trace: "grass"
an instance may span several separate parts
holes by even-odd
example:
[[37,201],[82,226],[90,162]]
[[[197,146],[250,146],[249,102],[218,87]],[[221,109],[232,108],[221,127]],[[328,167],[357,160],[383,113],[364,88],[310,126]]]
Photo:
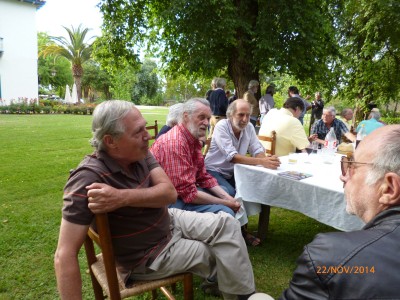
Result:
[[[0,271],[0,300],[11,299],[58,299],[53,266],[53,257],[57,242],[59,226],[61,218],[62,192],[70,170],[76,166],[86,154],[91,153],[92,149],[88,142],[91,136],[91,116],[75,115],[0,115]],[[272,208],[271,213],[270,230],[266,241],[259,247],[250,247],[249,252],[253,266],[258,290],[277,298],[287,286],[295,266],[295,260],[301,252],[304,244],[309,243],[317,232],[333,231],[333,229],[298,213],[282,209]],[[84,299],[94,299],[87,268],[86,259],[82,250],[79,256],[83,281]],[[166,109],[161,108],[152,110],[142,109],[142,113],[150,126],[157,118],[161,127],[165,122]],[[215,299],[204,295],[196,288],[201,282],[201,278],[195,278],[195,299]],[[257,217],[250,217],[249,228],[254,231],[257,226]],[[138,299],[150,299],[146,297]]]

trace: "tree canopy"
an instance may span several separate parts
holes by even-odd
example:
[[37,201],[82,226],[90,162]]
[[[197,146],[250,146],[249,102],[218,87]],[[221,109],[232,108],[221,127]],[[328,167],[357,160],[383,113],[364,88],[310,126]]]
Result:
[[159,58],[170,79],[182,75],[188,78],[211,78],[215,76],[225,76],[232,81],[240,97],[247,89],[247,84],[251,79],[262,80],[288,75],[303,86],[307,91],[318,90],[325,92],[327,98],[336,97],[365,106],[372,101],[383,103],[397,101],[400,91],[400,2],[396,0],[278,0],[189,0],[101,0],[99,6],[103,16],[103,36],[95,42],[96,56],[103,65],[115,70],[119,65],[138,64],[142,48]]
[[152,54],[159,56],[171,74],[195,74],[211,77],[226,71],[241,96],[246,91],[248,82],[252,79],[259,79],[259,73],[289,72],[300,78],[319,77],[329,71],[329,59],[338,52],[334,34],[333,18],[330,14],[333,1],[316,0],[306,1],[280,0],[281,1],[231,0],[199,0],[185,1],[181,0],[163,1],[102,0],[99,5],[103,15],[103,36],[96,44],[98,57],[106,62],[109,55],[116,56],[121,63],[121,56],[132,62],[138,59],[139,47],[147,45]]

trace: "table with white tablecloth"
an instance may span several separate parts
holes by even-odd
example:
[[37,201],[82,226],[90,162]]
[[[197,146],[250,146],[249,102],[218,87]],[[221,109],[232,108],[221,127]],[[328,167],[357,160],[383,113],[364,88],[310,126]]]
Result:
[[[297,164],[289,164],[288,157],[280,157],[281,165],[277,170],[272,170],[258,166],[253,166],[236,164],[234,169],[237,195],[236,193],[236,198],[242,198],[246,213],[240,220],[242,224],[247,222],[246,215],[249,216],[260,213],[263,209],[259,222],[259,236],[265,239],[266,232],[269,220],[269,206],[279,207],[300,212],[323,223],[343,231],[348,231],[361,229],[364,224],[359,218],[346,212],[346,203],[344,196],[343,183],[339,180],[340,172],[340,160],[341,156],[336,154],[332,163],[324,163],[320,155],[312,154],[308,159],[307,154],[297,154]],[[299,180],[288,179],[277,174],[286,171],[297,171],[312,175],[310,177]]]

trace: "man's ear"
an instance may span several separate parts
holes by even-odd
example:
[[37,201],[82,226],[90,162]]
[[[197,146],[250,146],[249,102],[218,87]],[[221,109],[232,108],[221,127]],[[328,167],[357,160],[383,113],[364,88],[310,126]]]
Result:
[[400,203],[400,176],[397,174],[392,172],[388,172],[390,173],[385,174],[384,178],[379,189],[380,195],[379,202],[384,205],[393,206],[399,205]]
[[106,135],[103,137],[103,141],[107,148],[109,149],[113,149],[117,148],[116,141],[111,135]]

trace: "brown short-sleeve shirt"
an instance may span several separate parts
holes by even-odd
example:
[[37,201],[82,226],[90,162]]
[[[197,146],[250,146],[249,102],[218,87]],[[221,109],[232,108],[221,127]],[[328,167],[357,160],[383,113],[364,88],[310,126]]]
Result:
[[[135,269],[138,273],[154,260],[170,239],[170,221],[167,207],[155,208],[124,207],[108,213],[109,220],[115,255],[120,271],[127,276],[131,270]],[[131,165],[131,174],[125,173],[116,162],[104,152],[100,151],[87,156],[83,160],[75,170],[71,172],[70,177],[64,189],[64,204],[62,212],[63,218],[72,223],[83,225],[88,225],[92,223],[94,215],[88,208],[88,200],[86,186],[96,182],[107,184],[118,189],[143,189],[151,186],[150,171],[155,168],[160,167],[158,163],[150,152],[144,160],[136,162]]]

